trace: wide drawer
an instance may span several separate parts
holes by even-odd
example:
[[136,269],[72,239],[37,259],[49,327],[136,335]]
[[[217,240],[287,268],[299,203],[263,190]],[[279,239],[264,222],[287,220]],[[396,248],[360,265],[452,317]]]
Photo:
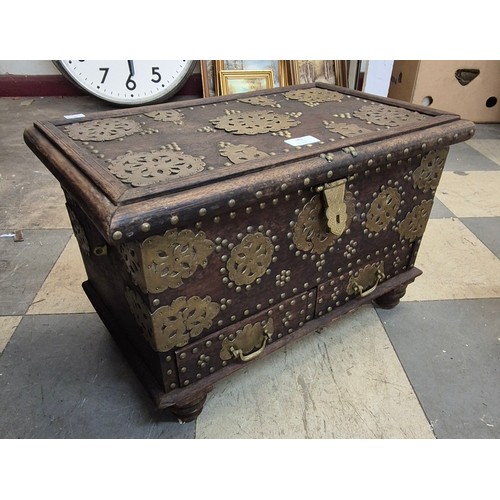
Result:
[[265,350],[268,345],[286,335],[291,334],[314,316],[316,289],[301,294],[258,314],[252,316],[230,327],[226,328],[175,351],[179,377],[180,387],[187,386],[231,364],[247,363],[265,354]]

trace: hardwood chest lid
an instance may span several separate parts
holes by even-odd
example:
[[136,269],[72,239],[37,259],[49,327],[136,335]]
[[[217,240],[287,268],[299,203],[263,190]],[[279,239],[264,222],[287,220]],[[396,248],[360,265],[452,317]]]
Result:
[[[24,133],[26,142],[68,190],[82,201],[88,189],[98,191],[110,211],[114,208],[146,203],[154,199],[169,199],[172,205],[204,187],[218,190],[221,199],[233,189],[235,182],[255,190],[274,181],[273,172],[280,168],[308,164],[322,170],[337,152],[353,151],[367,145],[460,121],[458,116],[329,85],[308,84],[298,86],[213,98],[102,112],[80,118],[36,123]],[[346,162],[339,157],[334,167]],[[74,182],[74,174],[80,179]]]

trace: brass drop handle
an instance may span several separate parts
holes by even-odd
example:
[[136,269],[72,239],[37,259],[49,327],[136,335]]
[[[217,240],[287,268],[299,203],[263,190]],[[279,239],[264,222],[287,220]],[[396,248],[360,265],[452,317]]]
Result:
[[373,292],[374,292],[381,280],[385,279],[385,274],[379,269],[378,268],[376,275],[376,281],[374,285],[368,289],[364,291],[362,286],[355,282],[353,283],[353,287],[354,291],[360,295],[360,297],[365,297],[369,295]]
[[273,332],[268,332],[267,329],[264,329],[264,336],[262,344],[257,350],[249,354],[245,355],[242,349],[237,349],[233,346],[230,347],[229,350],[235,359],[239,358],[240,360],[245,362],[250,361],[258,357],[264,350],[267,344],[267,341],[271,339]]

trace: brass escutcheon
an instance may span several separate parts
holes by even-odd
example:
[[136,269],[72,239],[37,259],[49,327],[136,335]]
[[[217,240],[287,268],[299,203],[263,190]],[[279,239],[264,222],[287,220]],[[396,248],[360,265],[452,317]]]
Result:
[[325,184],[323,191],[323,196],[326,207],[325,212],[327,220],[327,226],[331,233],[338,237],[342,235],[346,229],[348,217],[347,206],[344,200],[345,196],[345,191],[346,179],[342,179],[334,182]]

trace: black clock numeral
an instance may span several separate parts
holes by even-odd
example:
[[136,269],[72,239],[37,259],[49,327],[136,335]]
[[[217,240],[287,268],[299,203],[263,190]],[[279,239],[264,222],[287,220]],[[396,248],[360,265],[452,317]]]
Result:
[[102,79],[100,83],[102,84],[104,83],[108,73],[109,69],[110,68],[99,68],[99,71],[103,71],[104,73]]
[[128,90],[135,90],[136,86],[137,86],[135,81],[132,79],[132,75],[130,75],[127,80],[126,82],[126,86]]
[[152,75],[153,75],[158,78],[153,78],[150,80],[154,83],[159,83],[161,80],[161,75],[158,70],[159,70],[159,67],[152,67]]

